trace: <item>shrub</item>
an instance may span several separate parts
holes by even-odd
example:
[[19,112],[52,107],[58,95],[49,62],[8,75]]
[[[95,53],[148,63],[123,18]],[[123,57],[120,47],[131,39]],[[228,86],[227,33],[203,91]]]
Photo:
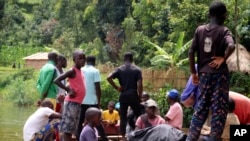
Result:
[[232,74],[231,72],[230,85],[230,90],[241,93],[246,95],[249,94],[250,94],[250,87],[249,89],[250,83],[250,75],[239,72],[233,72]]
[[102,75],[101,88],[102,92],[101,101],[101,107],[104,109],[108,108],[107,107],[108,102],[111,101],[118,102],[119,98],[118,100],[119,96],[119,92],[118,92],[110,85],[106,79],[106,76]]
[[8,85],[6,89],[6,93],[5,96],[7,100],[9,100],[13,101],[13,103],[19,106],[26,106],[33,105],[36,100],[39,99],[39,94],[38,96],[36,88],[35,86],[36,82],[34,79],[30,79],[25,81],[24,82],[22,77],[19,77],[14,80],[11,81],[11,85]]

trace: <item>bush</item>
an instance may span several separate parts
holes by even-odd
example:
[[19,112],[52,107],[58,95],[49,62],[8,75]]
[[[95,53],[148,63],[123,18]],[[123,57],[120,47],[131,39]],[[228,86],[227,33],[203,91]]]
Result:
[[101,107],[104,109],[106,109],[109,101],[111,101],[118,102],[119,98],[118,100],[119,96],[119,92],[118,92],[110,85],[106,79],[106,76],[102,75],[101,88],[102,93],[101,100]]
[[13,103],[19,106],[26,106],[33,105],[35,101],[37,101],[38,98],[39,100],[39,96],[36,89],[35,84],[36,86],[36,82],[34,79],[30,79],[25,81],[24,82],[22,77],[19,77],[14,80],[11,81],[11,85],[8,85],[6,89],[6,93],[5,96],[7,100],[9,100],[13,101]]
[[245,94],[245,95],[250,94],[250,87],[249,89],[250,83],[250,75],[239,72],[233,72],[232,74],[231,72],[230,85],[230,90],[240,93]]
[[18,70],[17,72],[13,73],[8,76],[2,78],[0,82],[1,88],[5,89],[3,90],[4,94],[3,95],[6,100],[9,100],[14,102],[12,103],[22,106],[31,105],[39,98],[37,93],[36,86],[36,82],[34,74],[34,69],[26,68],[24,69]]

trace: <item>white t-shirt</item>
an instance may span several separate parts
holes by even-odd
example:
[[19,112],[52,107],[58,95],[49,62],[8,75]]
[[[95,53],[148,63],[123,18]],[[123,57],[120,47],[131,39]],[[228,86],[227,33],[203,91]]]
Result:
[[37,111],[30,116],[26,122],[23,129],[23,137],[24,141],[30,141],[34,133],[35,133],[39,131],[47,124],[49,120],[49,116],[54,113],[57,113],[55,112],[51,109],[47,107],[40,107]]

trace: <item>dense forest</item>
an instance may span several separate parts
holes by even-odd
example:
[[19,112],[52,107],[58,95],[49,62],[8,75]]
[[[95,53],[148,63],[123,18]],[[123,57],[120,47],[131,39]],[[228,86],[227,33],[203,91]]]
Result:
[[[135,53],[136,57],[136,63],[146,67],[154,65],[160,67],[165,66],[176,65],[187,58],[187,49],[196,27],[201,24],[208,22],[208,7],[212,0],[0,0],[0,45],[1,61],[6,59],[6,53],[5,49],[12,50],[31,50],[35,51],[47,48],[52,48],[69,57],[74,48],[81,48],[85,50],[86,54],[91,54],[96,55],[100,63],[118,63],[122,53],[129,50]],[[236,41],[242,44],[250,50],[250,4],[248,0],[224,0],[228,8],[228,18],[225,24],[230,28]],[[15,61],[16,58],[10,61]]]

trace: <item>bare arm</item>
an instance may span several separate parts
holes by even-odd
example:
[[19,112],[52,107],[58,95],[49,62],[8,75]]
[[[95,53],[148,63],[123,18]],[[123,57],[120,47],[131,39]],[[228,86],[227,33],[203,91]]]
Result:
[[101,93],[101,89],[100,82],[95,82],[95,86],[96,94],[98,102],[98,105],[100,109],[100,105]]
[[75,71],[73,70],[74,69],[70,70],[56,78],[54,81],[54,83],[60,87],[61,88],[67,91],[67,92],[70,91],[70,88],[63,84],[61,81],[64,80],[69,77],[73,77],[75,75]]
[[195,52],[191,47],[189,50],[189,63],[191,74],[196,74],[197,73],[195,69]]
[[109,85],[110,83],[112,87],[118,91],[121,91],[122,89],[122,88],[117,86],[114,82],[112,77],[112,73],[110,74],[109,75],[107,78],[108,83],[109,81]]
[[225,52],[225,53],[224,57],[216,57],[218,56],[212,57],[213,61],[209,63],[210,67],[218,69],[227,59],[233,52],[235,48],[234,44],[233,43],[229,43],[229,44]]
[[229,43],[229,44],[225,52],[224,58],[225,60],[226,61],[228,57],[232,54],[235,49],[235,45],[233,43]]
[[57,113],[54,113],[49,116],[50,119],[54,119],[59,118],[60,119],[62,117],[61,114]]

